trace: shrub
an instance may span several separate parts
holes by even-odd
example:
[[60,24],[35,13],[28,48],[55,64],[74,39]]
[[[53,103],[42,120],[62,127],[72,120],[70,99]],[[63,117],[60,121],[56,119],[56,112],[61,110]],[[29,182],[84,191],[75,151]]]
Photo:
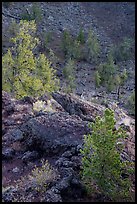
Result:
[[95,74],[95,85],[97,88],[100,87],[101,79],[100,75],[98,71],[96,71]]
[[72,44],[73,42],[69,32],[66,30],[63,32],[62,47],[62,49],[66,57],[70,58],[71,56]]
[[127,77],[127,72],[125,68],[122,73],[120,75],[116,74],[114,78],[115,84],[115,85],[117,88],[117,97],[119,100],[120,95],[121,87],[123,87],[126,81],[128,76]]
[[115,61],[117,62],[127,60],[131,58],[132,54],[132,46],[133,42],[132,44],[132,39],[128,38],[124,38],[123,40],[124,41],[119,44],[115,46],[111,49],[111,52],[113,56]]
[[89,30],[88,37],[86,44],[87,50],[87,61],[90,62],[96,62],[98,57],[99,57],[100,51],[100,46],[98,41],[95,35],[96,34],[93,34],[92,30]]
[[39,192],[45,192],[47,189],[48,183],[49,183],[54,180],[57,176],[56,171],[51,168],[51,167],[47,160],[46,161],[45,163],[43,159],[41,162],[42,162],[42,166],[39,168],[35,166],[31,173],[28,177],[29,180],[33,189],[37,190]]
[[63,70],[63,74],[66,80],[67,87],[66,90],[68,92],[72,92],[75,87],[75,81],[74,83],[75,79],[74,70],[75,69],[74,65],[75,67],[74,61],[71,59],[69,59],[66,65]]
[[26,11],[21,14],[22,21],[23,20],[28,20],[26,21],[35,20],[38,24],[42,19],[42,10],[40,8],[40,4],[37,2],[33,2],[32,7],[31,7],[29,12],[27,8]]
[[84,32],[83,31],[81,27],[79,33],[77,37],[77,41],[81,42],[80,43],[80,44],[84,44],[85,42]]
[[44,54],[40,54],[37,58],[33,53],[39,42],[39,39],[34,37],[34,35],[36,31],[36,26],[34,21],[29,22],[25,21],[21,21],[19,25],[19,32],[18,32],[16,37],[11,39],[14,45],[11,50],[10,48],[8,51],[2,58],[2,82],[3,90],[13,93],[17,98],[21,98],[25,96],[33,96],[35,97],[43,95],[46,92],[44,91],[51,92],[58,89],[59,80],[55,77],[55,72],[52,67],[51,69],[51,64]]
[[37,112],[41,111],[48,112],[53,112],[52,106],[50,100],[47,101],[47,105],[45,102],[45,101],[38,100],[38,102],[37,100],[34,104],[33,102],[33,110],[35,111],[39,111]]
[[[127,136],[125,131],[120,127],[117,131],[115,128],[115,124],[116,122],[114,118],[114,114],[112,110],[106,109],[103,117],[96,117],[95,123],[90,123],[89,126],[92,130],[92,134],[84,135],[84,146],[81,150],[82,156],[82,178],[85,183],[87,188],[92,191],[95,187],[104,195],[108,197],[113,201],[121,201],[130,199],[130,190],[131,184],[129,176],[132,169],[132,162],[124,161],[122,162],[120,158],[120,154],[124,147],[121,140]],[[121,175],[126,174],[126,179]]]

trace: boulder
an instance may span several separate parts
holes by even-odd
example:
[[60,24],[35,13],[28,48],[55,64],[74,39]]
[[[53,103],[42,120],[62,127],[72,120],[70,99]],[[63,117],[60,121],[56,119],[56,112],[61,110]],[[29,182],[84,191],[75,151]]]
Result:
[[23,133],[24,136],[23,143],[29,150],[35,150],[42,151],[47,154],[49,153],[56,154],[60,154],[69,149],[72,147],[76,147],[77,145],[81,145],[83,142],[83,135],[89,133],[89,129],[87,125],[87,122],[82,121],[80,117],[74,115],[70,116],[68,113],[60,112],[55,112],[51,114],[51,113],[47,112],[40,116],[33,118],[29,120],[20,127],[20,129]]

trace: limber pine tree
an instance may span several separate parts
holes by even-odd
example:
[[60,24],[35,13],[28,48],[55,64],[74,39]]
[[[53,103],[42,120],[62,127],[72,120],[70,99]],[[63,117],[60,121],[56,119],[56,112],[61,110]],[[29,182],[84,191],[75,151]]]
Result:
[[36,26],[35,21],[20,21],[19,27],[19,31],[16,36],[17,37],[12,38],[13,45],[12,49],[8,49],[8,51],[2,58],[2,87],[5,91],[13,93],[16,97],[17,98],[21,98],[25,96],[31,96],[35,97],[43,95],[46,92],[51,92],[57,89],[58,89],[59,82],[57,78],[55,76],[55,72],[51,66],[51,64],[44,54],[39,54],[39,56],[35,57],[34,53],[33,53],[39,42],[39,39],[35,37],[34,36],[36,32]]
[[[90,123],[89,126],[91,128],[92,134],[84,135],[84,145],[82,150],[81,148],[82,158],[82,168],[81,172],[82,174],[82,178],[89,192],[94,191],[95,185],[99,192],[108,197],[113,201],[121,201],[131,199],[130,194],[130,190],[131,184],[129,176],[132,171],[132,162],[126,161],[121,161],[120,154],[124,147],[121,141],[121,139],[127,136],[125,131],[120,127],[117,131],[115,128],[115,124],[116,122],[114,118],[114,112],[107,108],[105,112],[103,117],[96,117],[95,123]],[[127,178],[122,177],[123,172],[126,172]]]

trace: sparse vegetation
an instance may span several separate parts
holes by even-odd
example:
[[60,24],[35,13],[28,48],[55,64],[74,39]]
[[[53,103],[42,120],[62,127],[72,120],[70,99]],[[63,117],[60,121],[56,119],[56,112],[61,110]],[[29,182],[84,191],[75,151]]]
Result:
[[[89,126],[92,130],[92,136],[89,134],[84,136],[84,146],[81,150],[82,156],[82,178],[84,182],[87,187],[89,192],[94,191],[94,187],[99,192],[108,197],[113,201],[131,201],[130,192],[131,183],[130,178],[130,174],[132,171],[132,162],[125,161],[121,161],[120,157],[120,153],[121,153],[124,147],[123,139],[127,137],[126,132],[121,128],[115,131],[115,124],[116,122],[114,118],[114,114],[112,110],[106,109],[103,117],[96,117],[95,123],[90,123]],[[126,177],[122,176],[124,174],[128,175]]]
[[132,39],[128,38],[124,38],[123,41],[124,42],[119,43],[121,44],[115,45],[111,50],[111,54],[112,52],[113,57],[116,62],[122,61],[126,60],[125,61],[131,58],[132,56],[132,45],[133,47]]

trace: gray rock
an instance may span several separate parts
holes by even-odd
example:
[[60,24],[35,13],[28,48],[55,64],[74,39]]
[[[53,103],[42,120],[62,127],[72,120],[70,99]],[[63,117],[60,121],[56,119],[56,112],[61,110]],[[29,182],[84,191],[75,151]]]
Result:
[[14,198],[14,193],[18,192],[17,191],[17,189],[13,186],[8,186],[10,187],[3,188],[2,191],[2,198],[3,202],[12,202]]
[[2,159],[6,159],[7,160],[12,159],[14,154],[15,154],[15,150],[11,148],[8,148],[2,151]]
[[16,129],[11,132],[11,133],[13,137],[15,140],[15,141],[19,141],[23,139],[23,133],[20,129]]
[[67,151],[63,153],[62,156],[63,157],[70,158],[72,156],[72,152],[71,151]]
[[44,202],[62,202],[62,200],[61,195],[60,195],[58,190],[53,187],[52,188],[46,191],[45,198],[41,201]]
[[63,167],[73,167],[74,163],[71,161],[64,161],[63,163]]
[[21,170],[17,167],[16,167],[12,169],[13,174],[14,173],[17,173]]
[[38,158],[38,152],[34,151],[30,152],[32,151],[28,151],[24,153],[22,159],[23,162],[28,162],[34,160]]
[[89,128],[87,127],[87,123],[83,121],[78,117],[74,115],[72,116],[64,112],[56,112],[51,114],[49,113],[45,113],[44,115],[33,118],[28,121],[21,126],[20,129],[24,134],[24,136],[23,145],[27,147],[35,150],[39,149],[48,154],[48,153],[57,154],[65,151],[69,148],[75,147],[80,144],[83,143],[83,135],[87,133],[88,133]]

